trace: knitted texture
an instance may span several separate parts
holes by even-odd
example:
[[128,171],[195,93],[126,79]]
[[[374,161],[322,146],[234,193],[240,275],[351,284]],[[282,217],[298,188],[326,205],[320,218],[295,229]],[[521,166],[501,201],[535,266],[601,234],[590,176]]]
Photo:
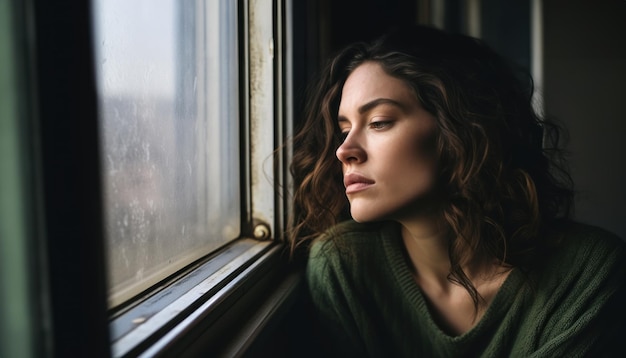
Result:
[[544,357],[626,356],[621,340],[626,326],[626,311],[622,307],[626,294],[626,245],[616,236],[597,228],[580,224],[572,224],[564,232],[566,238],[543,265],[525,275],[518,269],[513,269],[478,323],[470,330],[459,336],[452,336],[442,331],[433,318],[426,301],[412,275],[411,264],[404,249],[398,225],[393,223],[365,224],[346,222],[333,228],[312,246],[307,269],[307,283],[320,329],[318,340],[332,356],[387,357]]

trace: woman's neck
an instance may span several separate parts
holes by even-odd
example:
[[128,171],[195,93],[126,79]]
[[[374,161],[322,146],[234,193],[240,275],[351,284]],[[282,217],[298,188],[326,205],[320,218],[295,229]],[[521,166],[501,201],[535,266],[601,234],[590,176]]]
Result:
[[402,223],[402,236],[407,252],[415,270],[422,276],[438,282],[442,285],[448,282],[447,278],[450,272],[451,266],[448,251],[448,241],[445,236],[445,234],[434,221],[426,220],[421,220],[408,223]]
[[448,279],[451,269],[451,264],[449,256],[449,231],[435,220],[413,220],[402,222],[402,236],[408,255],[415,270],[415,279],[433,310],[434,317],[444,331],[456,335],[466,332],[478,322],[508,275],[509,270],[496,264],[466,265],[463,270],[483,300],[477,312],[474,302],[466,289]]
[[[400,221],[402,229],[402,235],[405,247],[413,265],[417,273],[421,276],[431,277],[442,283],[449,283],[448,277],[451,271],[451,264],[449,254],[449,247],[451,240],[450,236],[450,231],[445,224],[433,217],[424,217],[417,219]],[[469,262],[462,264],[463,271],[468,278],[476,284],[482,281],[488,280],[492,277],[507,270],[494,262],[477,262],[469,259]]]

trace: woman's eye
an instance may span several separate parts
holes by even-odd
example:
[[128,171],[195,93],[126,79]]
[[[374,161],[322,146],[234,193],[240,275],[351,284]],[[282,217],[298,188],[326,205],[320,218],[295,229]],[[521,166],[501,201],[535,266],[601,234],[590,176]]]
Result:
[[371,122],[370,125],[371,128],[377,130],[383,129],[391,125],[391,121],[378,121],[374,122]]
[[346,139],[349,133],[349,131],[344,131],[340,133],[340,138],[342,142]]

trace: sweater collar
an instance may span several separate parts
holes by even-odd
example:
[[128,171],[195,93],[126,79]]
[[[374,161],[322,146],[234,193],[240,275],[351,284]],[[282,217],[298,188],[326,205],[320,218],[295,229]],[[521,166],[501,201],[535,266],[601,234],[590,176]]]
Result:
[[452,336],[442,330],[435,321],[429,309],[425,298],[414,277],[412,268],[401,237],[400,225],[396,223],[389,223],[381,227],[382,243],[386,260],[396,281],[397,286],[408,305],[415,307],[414,314],[420,316],[415,318],[429,327],[428,331],[435,334],[436,338],[459,343],[472,340],[476,337],[480,337],[494,325],[498,324],[504,317],[514,301],[517,293],[523,284],[523,275],[518,269],[513,269],[502,285],[483,316],[477,324],[468,331],[458,336]]

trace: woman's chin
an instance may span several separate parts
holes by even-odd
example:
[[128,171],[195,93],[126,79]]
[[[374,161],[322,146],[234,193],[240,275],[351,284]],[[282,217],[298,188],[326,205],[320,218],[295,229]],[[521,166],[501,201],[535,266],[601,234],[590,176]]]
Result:
[[353,220],[359,223],[365,223],[382,220],[381,219],[380,217],[376,215],[372,215],[372,213],[365,213],[355,210],[351,210],[351,215]]

